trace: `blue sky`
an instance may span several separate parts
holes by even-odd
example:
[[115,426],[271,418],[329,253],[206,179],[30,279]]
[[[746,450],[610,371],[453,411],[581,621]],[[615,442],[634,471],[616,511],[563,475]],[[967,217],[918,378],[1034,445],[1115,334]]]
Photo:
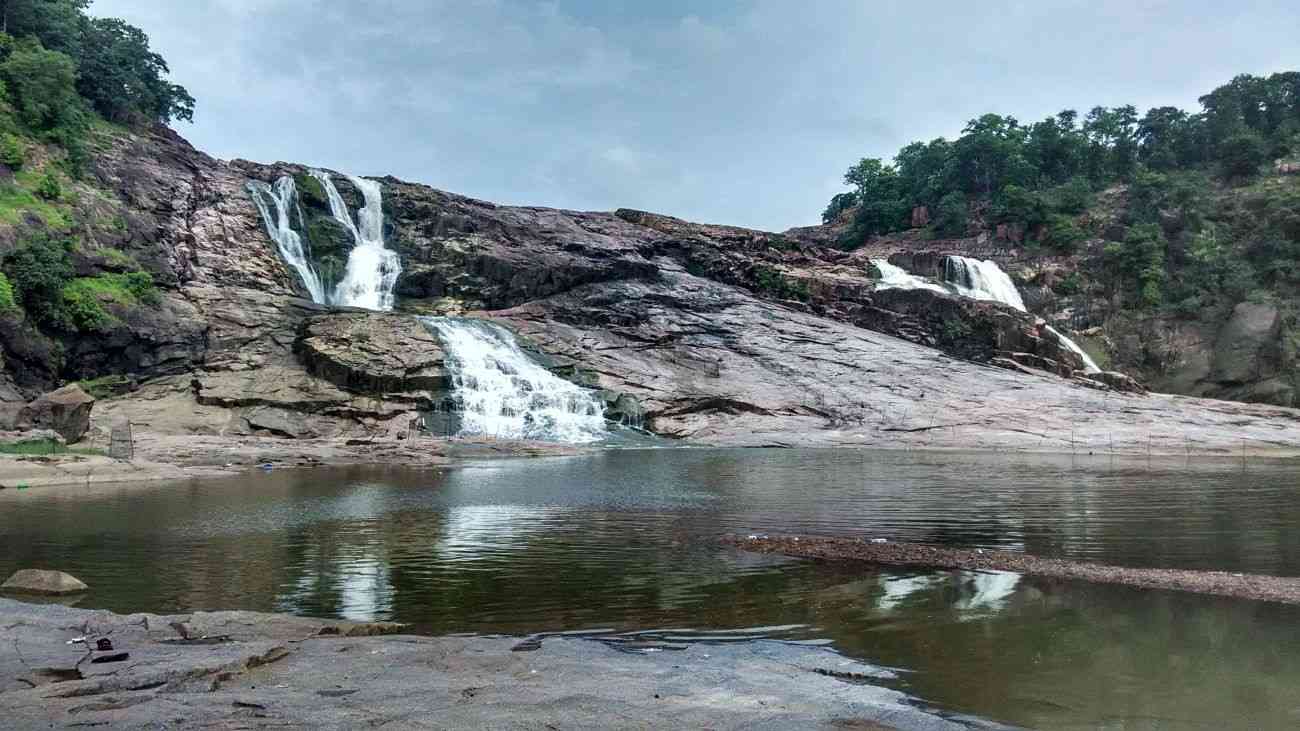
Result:
[[496,202],[586,209],[641,208],[697,220],[778,230],[816,222],[846,167],[862,156],[888,156],[908,141],[958,133],[966,120],[991,110],[1033,121],[1062,109],[1121,104],[1195,106],[1197,96],[1236,74],[1300,69],[1300,2],[1108,1],[937,3],[837,0],[688,0],[526,2],[515,0],[95,0],[92,14],[121,17],[144,28],[198,102],[195,122],[177,128],[198,147],[218,157],[302,162],[365,175],[388,174]]

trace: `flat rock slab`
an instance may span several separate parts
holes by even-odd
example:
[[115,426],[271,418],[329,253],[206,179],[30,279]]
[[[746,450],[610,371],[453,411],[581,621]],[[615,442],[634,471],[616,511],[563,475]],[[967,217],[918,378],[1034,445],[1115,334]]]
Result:
[[[995,726],[974,719],[949,717],[927,710],[900,692],[873,685],[891,677],[891,672],[857,662],[825,649],[772,641],[630,650],[589,639],[546,637],[517,652],[517,637],[426,637],[384,634],[400,628],[242,612],[197,613],[183,616],[123,615],[0,599],[0,705],[5,728],[19,729],[75,726],[199,728],[274,727],[325,729],[388,728],[699,728],[728,729],[844,728],[951,729]],[[110,632],[115,650],[130,653],[129,663],[91,664],[84,645],[66,643],[83,636],[93,640]],[[179,624],[190,638],[217,638],[212,642],[180,642]]]
[[60,571],[31,569],[22,569],[10,576],[0,588],[3,592],[53,596],[79,593],[88,590],[88,585],[71,575]]

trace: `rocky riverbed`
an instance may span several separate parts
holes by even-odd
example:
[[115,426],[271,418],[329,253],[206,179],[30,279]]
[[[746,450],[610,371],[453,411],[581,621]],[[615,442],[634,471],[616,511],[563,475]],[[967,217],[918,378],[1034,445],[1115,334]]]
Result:
[[[401,634],[402,626],[325,621],[247,612],[196,613],[178,616],[128,615],[0,599],[0,713],[6,728],[94,727],[133,728],[283,728],[350,729],[363,727],[576,729],[583,728],[704,728],[951,729],[995,726],[972,719],[940,716],[901,693],[878,686],[892,674],[822,649],[770,641],[728,644],[646,645],[611,638],[604,642],[571,637],[422,637]],[[111,643],[111,649],[95,650],[100,639]]]
[[725,536],[722,542],[750,551],[836,561],[854,561],[871,564],[985,571],[1006,571],[1035,576],[1131,586],[1148,589],[1163,589],[1300,605],[1300,578],[1258,575],[1218,571],[1131,568],[1041,557],[1018,552],[977,549],[960,549],[911,543],[814,536],[752,536]]

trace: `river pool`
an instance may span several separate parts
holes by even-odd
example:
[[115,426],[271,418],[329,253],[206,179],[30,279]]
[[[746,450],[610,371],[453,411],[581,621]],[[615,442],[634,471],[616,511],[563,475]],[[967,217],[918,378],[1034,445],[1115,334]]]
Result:
[[257,472],[238,479],[0,492],[0,576],[20,567],[52,567],[74,573],[93,587],[79,606],[162,613],[234,608],[410,623],[423,633],[583,633],[672,647],[685,642],[741,642],[758,637],[826,644],[838,652],[900,671],[896,686],[941,709],[1041,728],[1256,728],[1300,725],[1300,607],[990,573],[892,569],[752,555],[715,544],[721,532],[818,533],[1015,550],[1115,564],[1300,575],[1300,464],[1286,461],[1127,460],[987,454],[837,450],[624,449],[576,457],[500,460],[441,470],[327,469]]

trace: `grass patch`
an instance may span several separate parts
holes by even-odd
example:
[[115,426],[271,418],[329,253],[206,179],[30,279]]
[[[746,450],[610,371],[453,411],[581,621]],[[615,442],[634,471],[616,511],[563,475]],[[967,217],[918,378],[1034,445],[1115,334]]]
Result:
[[123,274],[103,274],[93,277],[81,277],[73,279],[64,286],[61,293],[61,310],[70,325],[81,331],[106,331],[120,324],[120,320],[103,307],[107,303],[129,307],[141,304],[158,304],[159,295],[150,275],[143,272],[131,272]]
[[40,456],[62,454],[71,454],[91,456],[105,456],[104,450],[84,447],[70,447],[50,438],[29,441],[6,444],[0,444],[0,455],[23,456]]
[[130,379],[123,375],[108,375],[97,378],[80,381],[78,383],[85,392],[97,400],[102,400],[114,397],[123,392],[130,383]]
[[17,310],[18,308],[11,282],[3,272],[0,272],[0,314],[6,314]]

